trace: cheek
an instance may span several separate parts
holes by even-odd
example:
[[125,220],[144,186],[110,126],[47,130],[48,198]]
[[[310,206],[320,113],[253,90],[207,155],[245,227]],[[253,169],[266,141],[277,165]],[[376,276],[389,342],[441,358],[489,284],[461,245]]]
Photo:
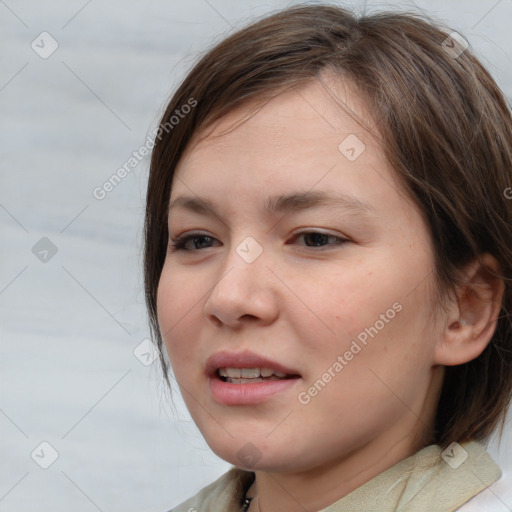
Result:
[[[378,279],[370,279],[375,275],[360,265],[353,269],[346,268],[344,272],[336,271],[315,279],[295,283],[294,292],[303,302],[291,296],[285,311],[294,318],[288,318],[289,325],[293,330],[293,336],[300,342],[301,359],[305,371],[304,376],[308,386],[330,369],[338,375],[332,367],[336,364],[338,356],[347,356],[342,373],[347,373],[346,366],[366,368],[371,361],[377,357],[376,350],[361,342],[367,340],[372,340],[373,333],[369,333],[365,330],[374,325],[380,314],[392,307],[393,302],[390,298],[389,289],[378,285]],[[385,332],[394,321],[399,321],[393,309],[388,316],[395,316],[374,339],[374,343],[385,336]],[[340,384],[341,378],[333,379]],[[360,375],[358,370],[352,377]],[[334,384],[332,389],[338,386]]]
[[[298,320],[309,327],[310,332],[316,332],[316,340],[320,336],[324,335],[326,346],[337,341],[342,342],[359,334],[379,320],[379,316],[389,310],[400,295],[399,283],[395,282],[383,269],[381,262],[371,262],[355,261],[350,266],[346,265],[342,272],[337,269],[318,277],[309,282],[303,282],[301,287],[296,289],[298,297],[303,298],[307,308],[302,306],[295,311],[301,310],[302,314]],[[393,309],[388,316],[395,315]]]
[[194,339],[198,339],[194,332],[197,327],[197,322],[193,322],[193,316],[197,314],[197,308],[199,308],[197,293],[194,293],[194,287],[177,281],[171,277],[177,275],[164,267],[160,280],[157,293],[157,312],[159,327],[169,358],[174,369],[181,367],[184,362],[188,360],[193,353],[190,349]]
[[326,371],[336,360],[337,356],[347,354],[349,366],[359,366],[381,368],[392,373],[402,365],[423,364],[428,358],[429,334],[425,329],[425,320],[428,313],[429,297],[427,287],[422,285],[411,293],[411,278],[414,268],[393,269],[386,260],[386,265],[376,263],[370,267],[359,265],[342,273],[336,272],[322,278],[320,285],[305,287],[299,292],[308,299],[309,312],[300,307],[301,315],[296,315],[297,324],[301,332],[300,339],[308,340],[304,347],[307,361],[315,362],[315,373]]

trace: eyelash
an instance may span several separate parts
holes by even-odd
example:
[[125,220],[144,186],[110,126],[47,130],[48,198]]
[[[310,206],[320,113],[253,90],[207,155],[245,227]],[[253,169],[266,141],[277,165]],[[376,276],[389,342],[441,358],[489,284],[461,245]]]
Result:
[[[194,239],[201,238],[207,238],[212,240],[216,240],[208,235],[200,234],[191,234],[184,236],[179,236],[173,239],[171,239],[169,244],[174,251],[187,251],[189,252],[198,251],[201,249],[186,249],[185,247],[187,242]],[[294,240],[301,236],[308,235],[321,235],[325,236],[329,238],[334,238],[339,241],[335,244],[329,244],[318,246],[308,246],[304,245],[304,247],[308,248],[320,248],[325,247],[329,245],[343,245],[351,240],[326,233],[318,231],[305,231],[295,234],[292,240]]]

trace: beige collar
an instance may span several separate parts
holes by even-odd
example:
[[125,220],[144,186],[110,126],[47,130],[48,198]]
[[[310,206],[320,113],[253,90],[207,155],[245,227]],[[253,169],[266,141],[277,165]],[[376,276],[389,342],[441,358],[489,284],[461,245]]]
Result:
[[[501,470],[487,453],[483,445],[474,441],[462,444],[452,452],[446,452],[443,459],[441,447],[434,445],[427,446],[415,454],[398,463],[320,512],[358,512],[362,510],[370,512],[452,512],[500,478]],[[234,467],[218,479],[171,512],[188,512],[192,506],[197,510],[207,510],[211,512],[241,512],[243,496],[254,480],[255,473]]]

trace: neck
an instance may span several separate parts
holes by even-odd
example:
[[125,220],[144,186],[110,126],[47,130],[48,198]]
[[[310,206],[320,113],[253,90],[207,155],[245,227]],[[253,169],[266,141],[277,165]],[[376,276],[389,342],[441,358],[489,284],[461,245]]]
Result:
[[299,473],[289,474],[255,471],[256,477],[246,496],[252,499],[248,512],[276,512],[284,510],[288,512],[299,512],[321,510],[334,503],[387,469],[421,449],[425,444],[410,438],[406,437],[393,444],[382,444],[380,448],[370,443],[346,457],[341,461],[333,461],[330,465]]

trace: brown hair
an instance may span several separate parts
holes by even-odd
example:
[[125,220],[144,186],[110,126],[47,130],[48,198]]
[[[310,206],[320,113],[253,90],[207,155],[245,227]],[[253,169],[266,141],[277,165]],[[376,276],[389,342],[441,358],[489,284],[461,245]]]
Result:
[[[512,388],[512,325],[509,314],[512,304],[512,202],[504,193],[512,184],[512,121],[509,108],[499,88],[486,70],[468,48],[458,55],[449,52],[447,47],[453,47],[450,30],[418,14],[382,12],[358,18],[344,9],[330,5],[302,5],[283,10],[260,20],[228,37],[205,54],[193,68],[173,96],[163,116],[152,155],[146,205],[144,270],[146,298],[151,330],[159,350],[164,376],[169,387],[168,369],[157,319],[156,294],[168,244],[167,211],[174,170],[193,135],[234,108],[248,102],[263,102],[289,88],[317,78],[320,71],[328,69],[356,84],[375,119],[386,155],[404,186],[421,210],[430,231],[435,257],[434,273],[439,303],[459,282],[459,269],[486,251],[499,261],[505,290],[496,329],[490,343],[479,357],[465,364],[447,368],[437,411],[434,442],[444,447],[455,441],[486,440],[500,421],[502,430]],[[182,106],[198,102],[177,124],[170,120]]]

